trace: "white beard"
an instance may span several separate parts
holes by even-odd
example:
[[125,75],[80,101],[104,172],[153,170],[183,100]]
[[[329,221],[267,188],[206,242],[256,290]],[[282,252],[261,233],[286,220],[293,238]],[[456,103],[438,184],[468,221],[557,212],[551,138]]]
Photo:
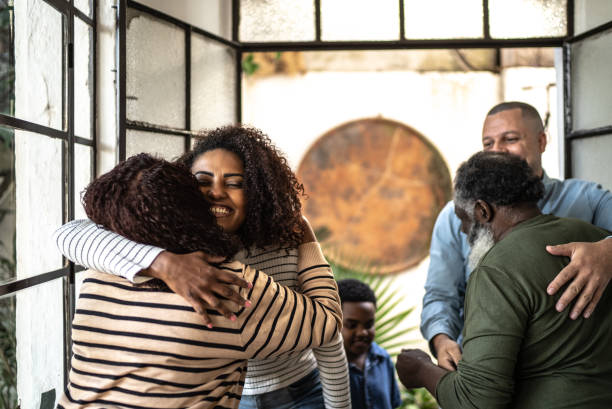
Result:
[[475,225],[469,235],[469,240],[471,247],[468,259],[468,267],[472,272],[479,263],[482,258],[495,244],[492,231],[484,226],[482,225]]

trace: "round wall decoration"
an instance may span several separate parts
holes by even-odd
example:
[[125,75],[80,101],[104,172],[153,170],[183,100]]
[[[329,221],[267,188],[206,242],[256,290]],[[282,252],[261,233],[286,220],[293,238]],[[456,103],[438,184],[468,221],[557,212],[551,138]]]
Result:
[[303,202],[303,210],[315,230],[326,233],[322,244],[335,262],[346,267],[359,267],[366,263],[379,274],[399,273],[415,265],[427,256],[432,231],[438,213],[451,197],[451,180],[447,165],[437,149],[420,133],[404,124],[383,118],[371,118],[348,122],[331,130],[319,138],[308,151],[300,163],[297,174],[307,193],[307,198]]

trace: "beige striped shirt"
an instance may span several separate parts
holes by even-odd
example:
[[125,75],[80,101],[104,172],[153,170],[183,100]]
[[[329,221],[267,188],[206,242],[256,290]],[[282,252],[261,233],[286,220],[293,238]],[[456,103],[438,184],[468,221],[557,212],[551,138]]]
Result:
[[330,342],[338,334],[341,323],[341,309],[333,275],[317,243],[308,243],[301,246],[298,280],[304,294],[296,293],[276,283],[263,273],[237,262],[226,264],[223,268],[233,271],[253,283],[253,288],[239,291],[253,303],[251,308],[236,310],[237,320],[232,322],[210,311],[214,328],[207,329],[201,319],[183,298],[169,291],[137,286],[122,278],[89,270],[82,287],[73,324],[73,351],[72,366],[66,391],[59,403],[59,407],[190,408],[234,408],[238,406],[244,380],[248,358],[263,359],[285,353],[314,347]]

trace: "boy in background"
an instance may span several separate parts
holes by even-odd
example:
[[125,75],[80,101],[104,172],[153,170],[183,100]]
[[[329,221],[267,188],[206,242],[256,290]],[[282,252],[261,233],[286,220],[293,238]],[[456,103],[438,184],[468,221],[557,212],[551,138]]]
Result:
[[375,333],[376,296],[368,285],[358,280],[352,279],[346,279],[338,281],[338,288],[342,306],[343,316],[343,324],[342,335],[344,339],[344,346],[349,364],[352,409],[390,409],[399,407],[402,403],[398,385],[394,375],[394,366],[388,353],[373,341]]

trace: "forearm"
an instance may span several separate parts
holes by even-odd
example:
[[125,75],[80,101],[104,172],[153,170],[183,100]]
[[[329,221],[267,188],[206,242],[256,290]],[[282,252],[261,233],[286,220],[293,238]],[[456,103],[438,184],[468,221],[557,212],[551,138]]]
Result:
[[318,365],[320,382],[321,381],[326,408],[351,408],[350,391],[350,382],[347,361],[343,345],[342,337],[338,334],[333,341],[329,344],[312,349]]
[[99,271],[121,276],[131,281],[143,281],[143,278],[137,278],[136,274],[150,266],[163,249],[130,241],[117,234],[98,226],[90,220],[85,219],[72,221],[60,227],[54,234],[54,239],[61,253],[70,260],[80,265]]
[[253,308],[245,314],[239,314],[239,320],[244,320],[247,325],[244,331],[249,357],[257,359],[263,359],[295,350],[314,348],[331,342],[341,330],[341,308],[336,286],[329,266],[325,261],[317,242],[300,246],[299,251],[303,253],[300,257],[298,280],[305,293],[299,293],[277,283],[264,273],[246,267],[244,278],[253,284],[253,288],[242,294],[252,302]]

